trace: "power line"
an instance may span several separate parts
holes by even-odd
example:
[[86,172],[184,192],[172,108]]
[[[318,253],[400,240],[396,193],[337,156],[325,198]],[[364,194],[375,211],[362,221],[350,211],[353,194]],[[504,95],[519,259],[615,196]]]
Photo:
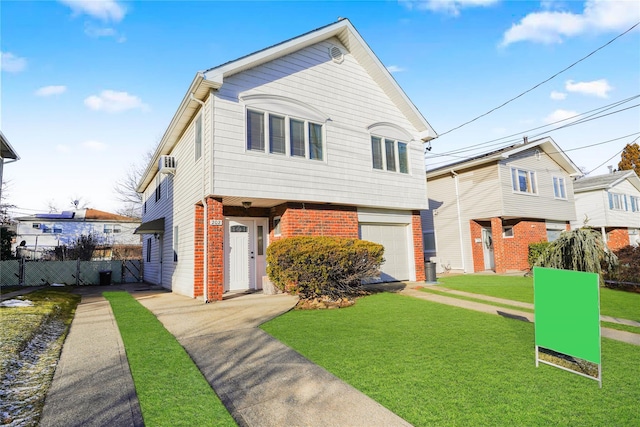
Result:
[[[623,152],[626,147],[626,145],[621,150],[605,161],[590,171],[585,174],[586,175],[588,175],[595,170],[596,170],[604,165],[618,155],[619,155]],[[635,138],[631,143],[627,144],[628,145],[630,145],[634,143],[639,139],[640,139],[640,135],[639,137]]]
[[530,92],[568,70],[593,55],[613,42],[631,31],[640,24],[638,21],[636,24],[606,43],[570,65],[543,81],[537,84],[531,88],[508,100],[499,106],[492,109],[487,112],[476,117],[439,135],[438,138],[445,135],[477,120],[488,115]]
[[[607,111],[609,109],[614,108],[623,104],[631,101],[640,97],[640,94],[632,96],[588,111],[544,125],[518,132],[502,137],[471,145],[464,148],[449,151],[442,153],[429,153],[435,157],[448,156],[446,155],[469,151],[473,151],[472,147],[477,147],[481,146],[486,147],[497,146],[511,142],[515,142],[521,139],[520,135],[533,131],[548,127],[560,123],[591,113]],[[497,141],[501,141],[501,142],[494,144],[489,144]],[[504,140],[509,138],[513,138],[512,139],[505,141]]]

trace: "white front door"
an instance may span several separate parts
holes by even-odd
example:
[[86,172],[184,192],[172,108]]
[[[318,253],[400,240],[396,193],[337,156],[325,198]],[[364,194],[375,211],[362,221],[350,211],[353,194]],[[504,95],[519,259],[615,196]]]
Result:
[[494,250],[492,238],[492,233],[491,228],[482,228],[482,241],[484,260],[484,270],[494,270],[495,266]]
[[250,284],[255,283],[255,265],[253,249],[253,231],[254,221],[234,220],[227,220],[226,238],[227,246],[227,271],[228,283],[227,290],[245,290],[250,288]]

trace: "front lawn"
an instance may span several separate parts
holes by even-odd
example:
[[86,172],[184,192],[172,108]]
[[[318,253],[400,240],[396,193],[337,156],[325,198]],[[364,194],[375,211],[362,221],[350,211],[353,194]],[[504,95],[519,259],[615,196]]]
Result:
[[442,425],[527,425],[543,425],[636,426],[640,415],[640,372],[638,368],[640,348],[603,338],[603,389],[595,381],[545,365],[535,368],[533,324],[434,303],[396,294],[377,294],[359,300],[355,306],[346,309],[315,311],[291,311],[263,325],[263,329],[371,397],[415,426]]
[[[524,302],[533,303],[533,278],[529,277],[486,275],[457,275],[455,276],[442,277],[437,280],[446,288]],[[621,318],[640,321],[640,294],[604,288],[600,288],[600,314]]]
[[235,422],[195,364],[183,348],[154,315],[126,292],[104,292],[104,296],[110,303],[122,337],[145,425],[154,426],[236,426]]

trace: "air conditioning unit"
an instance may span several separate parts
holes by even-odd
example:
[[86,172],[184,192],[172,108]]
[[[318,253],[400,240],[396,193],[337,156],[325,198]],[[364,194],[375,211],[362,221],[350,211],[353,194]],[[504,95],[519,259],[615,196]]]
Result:
[[159,159],[159,165],[158,169],[159,173],[168,174],[175,174],[176,168],[176,160],[174,156],[162,155]]

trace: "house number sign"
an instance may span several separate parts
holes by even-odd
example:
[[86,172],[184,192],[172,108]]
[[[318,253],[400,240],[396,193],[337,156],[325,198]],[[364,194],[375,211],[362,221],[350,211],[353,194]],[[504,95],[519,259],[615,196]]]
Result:
[[210,225],[213,226],[221,226],[223,225],[223,221],[221,220],[212,220],[214,219],[210,220]]

